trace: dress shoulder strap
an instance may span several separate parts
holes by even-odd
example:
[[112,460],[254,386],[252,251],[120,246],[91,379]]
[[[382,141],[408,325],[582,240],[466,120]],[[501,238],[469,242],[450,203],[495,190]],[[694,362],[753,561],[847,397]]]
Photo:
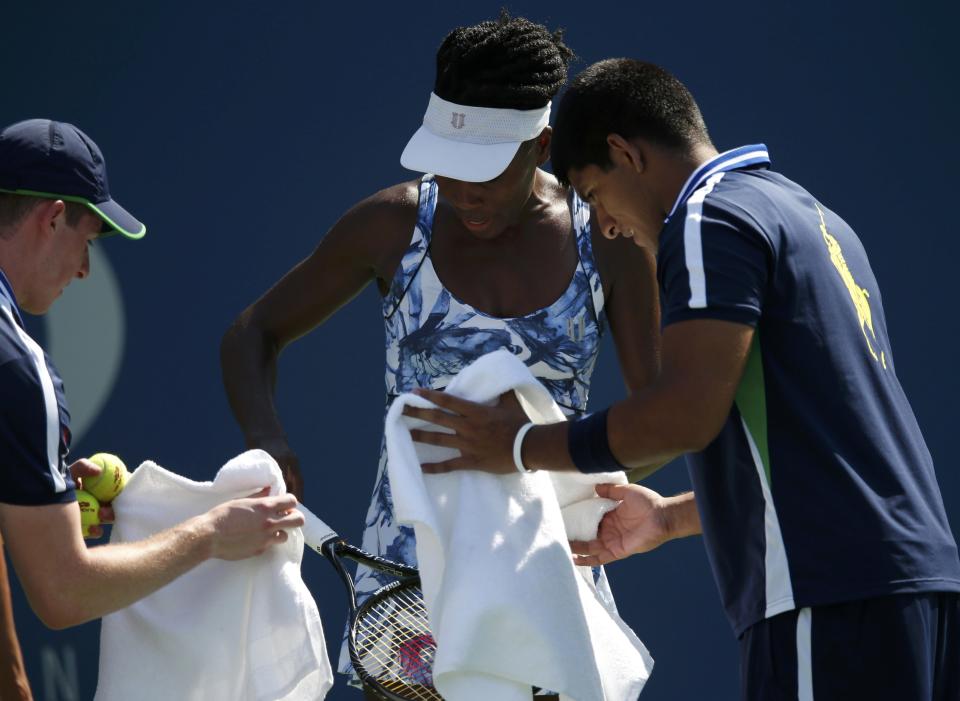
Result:
[[580,263],[589,283],[590,295],[595,319],[600,323],[604,305],[604,295],[601,281],[592,250],[592,233],[590,223],[590,206],[580,198],[576,192],[571,188],[570,193],[570,206],[571,216],[578,247]]
[[427,174],[422,177],[419,188],[417,221],[410,242],[392,279],[389,292],[383,299],[382,306],[384,317],[388,318],[396,312],[427,255],[431,238],[433,221],[437,200],[437,187],[432,174]]

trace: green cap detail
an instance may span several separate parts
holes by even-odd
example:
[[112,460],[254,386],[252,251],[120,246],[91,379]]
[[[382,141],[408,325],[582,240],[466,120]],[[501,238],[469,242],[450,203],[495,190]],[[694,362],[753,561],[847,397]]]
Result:
[[57,199],[81,204],[92,210],[106,225],[105,230],[102,230],[99,238],[105,238],[118,233],[129,239],[138,240],[146,234],[146,226],[141,223],[141,229],[135,232],[126,230],[121,227],[99,209],[97,205],[82,197],[28,190],[8,190],[0,188],[0,192],[49,199]]

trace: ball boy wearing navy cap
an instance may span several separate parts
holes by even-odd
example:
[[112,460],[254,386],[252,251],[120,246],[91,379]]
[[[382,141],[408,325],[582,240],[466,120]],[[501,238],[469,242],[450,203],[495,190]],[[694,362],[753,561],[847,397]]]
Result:
[[77,128],[65,123],[35,119],[14,124],[0,132],[0,532],[32,608],[47,626],[63,629],[127,607],[210,558],[237,560],[257,555],[286,540],[286,530],[303,524],[294,496],[284,495],[233,500],[142,541],[87,548],[81,538],[80,517],[74,494],[75,479],[99,473],[99,468],[88,461],[66,462],[70,443],[69,417],[61,381],[50,359],[24,329],[20,311],[44,314],[71,280],[89,275],[88,245],[103,234],[118,233],[135,240],[144,236],[145,226],[111,198],[102,153],[93,141]]
[[98,215],[103,221],[102,234],[119,233],[131,239],[140,239],[146,232],[146,227],[110,197],[104,158],[98,146],[83,132],[71,124],[43,119],[30,119],[9,126],[0,133],[0,192],[44,198],[50,198],[83,204]]

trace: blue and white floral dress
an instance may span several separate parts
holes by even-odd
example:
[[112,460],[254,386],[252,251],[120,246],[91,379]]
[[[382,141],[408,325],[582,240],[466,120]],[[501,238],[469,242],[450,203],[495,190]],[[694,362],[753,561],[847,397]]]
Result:
[[[494,318],[456,298],[440,281],[431,261],[430,243],[438,190],[432,175],[425,175],[420,183],[417,223],[409,245],[382,304],[386,333],[386,382],[388,406],[400,394],[421,387],[443,390],[456,374],[484,354],[506,347],[524,362],[567,414],[579,415],[586,411],[590,381],[604,328],[602,287],[592,254],[589,207],[572,190],[570,204],[579,257],[577,268],[565,292],[549,306],[518,318]],[[382,441],[378,471],[362,540],[363,549],[399,562],[416,565],[415,538],[413,528],[395,522],[385,445]],[[387,582],[390,578],[360,565],[355,579],[359,602]],[[604,572],[597,567],[594,577],[602,600],[611,608],[615,605]],[[353,674],[345,637],[340,657],[339,672]]]

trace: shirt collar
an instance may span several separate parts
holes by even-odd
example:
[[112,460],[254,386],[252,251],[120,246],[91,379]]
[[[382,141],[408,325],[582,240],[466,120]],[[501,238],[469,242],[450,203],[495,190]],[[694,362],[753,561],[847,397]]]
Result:
[[669,221],[674,214],[703,183],[707,179],[717,173],[751,166],[759,164],[769,164],[770,160],[767,148],[763,143],[739,147],[722,153],[698,167],[687,179],[665,221]]
[[11,308],[16,319],[21,328],[24,326],[19,307],[11,285],[1,267],[0,270],[0,296],[7,298],[11,304]]

